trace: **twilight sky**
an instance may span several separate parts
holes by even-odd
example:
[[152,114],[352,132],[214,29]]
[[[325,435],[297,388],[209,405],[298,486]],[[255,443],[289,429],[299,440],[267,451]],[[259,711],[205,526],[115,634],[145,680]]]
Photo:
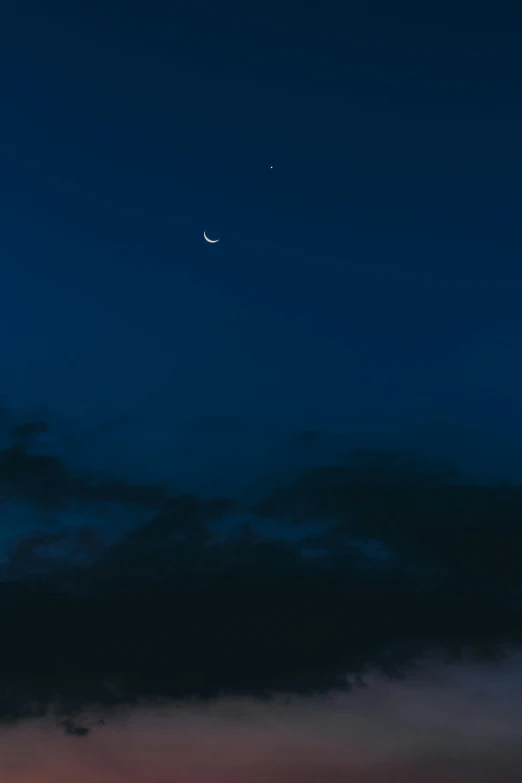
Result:
[[514,744],[522,716],[513,694],[522,682],[522,405],[521,237],[522,123],[520,92],[522,15],[516,8],[454,9],[450,4],[238,3],[4,0],[0,12],[0,313],[0,593],[3,619],[0,655],[0,766],[1,783],[106,783],[335,781],[378,783],[412,777],[420,783],[511,783],[522,763]]

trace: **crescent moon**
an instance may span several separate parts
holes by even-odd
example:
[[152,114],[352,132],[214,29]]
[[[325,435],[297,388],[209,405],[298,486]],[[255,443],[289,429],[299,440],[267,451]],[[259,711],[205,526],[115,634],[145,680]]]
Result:
[[211,243],[215,243],[219,241],[219,239],[213,240],[208,238],[205,231],[204,232],[204,237],[207,242]]

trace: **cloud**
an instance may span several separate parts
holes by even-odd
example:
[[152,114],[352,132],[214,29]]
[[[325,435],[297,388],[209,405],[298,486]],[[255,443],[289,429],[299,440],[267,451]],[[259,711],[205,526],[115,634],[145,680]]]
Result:
[[47,433],[49,428],[46,422],[40,421],[29,421],[13,425],[10,430],[12,438],[15,443],[26,445],[32,441],[38,436]]
[[[326,697],[262,700],[221,698],[212,703],[186,702],[180,707],[138,707],[110,719],[99,731],[94,720],[86,714],[85,719],[64,721],[60,732],[53,729],[51,716],[0,731],[0,756],[2,760],[2,783],[23,781],[82,783],[95,780],[104,783],[176,783],[212,781],[216,783],[298,783],[328,781],[359,783],[386,783],[413,780],[419,783],[497,783],[520,781],[522,706],[519,696],[522,672],[520,659],[513,657],[500,666],[474,665],[468,661],[452,666],[424,665],[407,680],[395,681],[372,675],[368,689],[346,694],[334,693]],[[90,728],[83,741],[73,742],[62,731],[68,728]]]
[[39,531],[35,531],[17,543],[10,552],[9,563],[13,573],[19,572],[26,573],[41,565],[42,561],[42,551],[55,544],[63,542],[67,535],[64,531],[51,533]]
[[354,452],[347,465],[329,466],[308,470],[296,481],[275,491],[259,505],[257,512],[265,518],[277,517],[285,519],[297,526],[313,521],[326,520],[330,522],[326,539],[338,547],[341,540],[350,541],[355,537],[366,537],[378,540],[413,566],[436,570],[461,583],[516,587],[521,582],[522,542],[522,487],[517,485],[477,485],[458,482],[458,473],[449,466],[433,464],[422,459],[416,460],[385,452]]
[[[106,546],[91,528],[55,533],[35,531],[12,547],[6,573],[17,577],[0,584],[0,599],[3,609],[3,642],[0,651],[0,716],[9,721],[54,708],[70,719],[87,707],[105,708],[223,694],[265,697],[278,693],[310,694],[345,688],[374,669],[399,677],[433,650],[451,658],[467,649],[492,660],[522,643],[521,580],[518,564],[522,555],[522,490],[517,487],[489,487],[457,484],[454,470],[425,460],[379,452],[354,453],[341,465],[315,468],[293,483],[274,491],[255,509],[242,508],[239,500],[181,495],[164,498],[154,487],[94,482],[71,471],[59,458],[31,453],[15,445],[0,454],[0,476],[5,490],[43,507],[58,507],[71,501],[88,506],[97,502],[126,502],[151,508],[151,518]],[[219,524],[236,515],[240,523],[225,534]],[[61,547],[61,560],[44,556],[51,546]],[[295,535],[285,535],[290,523]]]
[[33,573],[50,573],[90,562],[100,553],[104,547],[103,535],[100,529],[87,524],[73,527],[54,532],[36,530],[16,541],[8,549],[8,559],[3,568],[4,578],[11,579],[21,579]]
[[12,443],[0,451],[0,498],[5,502],[22,502],[42,511],[57,512],[78,504],[97,506],[108,504],[119,504],[147,509],[161,506],[170,495],[170,489],[164,485],[130,484],[121,480],[99,480],[96,476],[76,471],[68,467],[62,458],[30,450],[36,436],[49,430],[44,422],[28,422],[15,425],[10,428]]
[[79,737],[83,737],[87,736],[89,732],[89,728],[81,726],[76,725],[71,719],[66,719],[58,723],[64,729],[66,734],[70,736]]

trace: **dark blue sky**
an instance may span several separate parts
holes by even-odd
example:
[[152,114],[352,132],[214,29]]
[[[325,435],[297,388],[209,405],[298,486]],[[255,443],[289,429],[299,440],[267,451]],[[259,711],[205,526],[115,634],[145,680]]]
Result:
[[[4,2],[0,18],[1,118],[0,122],[1,396],[6,408],[36,412],[53,421],[70,458],[137,476],[208,487],[257,475],[302,457],[288,439],[304,428],[324,430],[323,453],[350,445],[407,447],[435,451],[471,469],[518,479],[522,470],[521,357],[522,344],[520,207],[522,178],[519,19],[459,14],[442,7],[346,10],[344,4],[263,6],[200,3],[29,3]],[[203,230],[221,239],[217,246],[204,243]]]
[[[320,2],[240,3],[4,0],[0,5],[0,271],[0,757],[8,762],[2,781],[100,781],[296,781],[460,783],[519,780],[522,715],[510,695],[520,692],[522,635],[522,287],[520,213],[522,202],[522,13],[460,4]],[[160,703],[169,720],[158,724]]]

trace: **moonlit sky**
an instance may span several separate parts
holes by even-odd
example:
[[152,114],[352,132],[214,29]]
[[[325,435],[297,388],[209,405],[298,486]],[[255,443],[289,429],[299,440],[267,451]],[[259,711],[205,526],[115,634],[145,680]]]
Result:
[[[519,621],[522,496],[492,484],[519,484],[522,476],[522,288],[520,223],[522,168],[520,83],[522,18],[517,8],[460,9],[448,4],[226,3],[5,0],[0,11],[0,313],[0,577],[10,629],[24,615],[24,642],[12,630],[4,669],[7,696],[0,696],[1,783],[106,783],[336,781],[375,783],[412,778],[422,783],[512,781],[522,762],[514,743],[522,718],[511,692],[521,684]],[[390,679],[382,671],[389,648],[408,666],[430,654],[430,680]],[[190,595],[171,623],[184,646],[169,675],[168,655],[179,655],[146,616],[164,624],[164,606]],[[122,619],[125,638],[143,640],[143,655],[119,647],[109,619],[112,592],[122,618],[137,600],[136,619]],[[459,643],[469,647],[499,644],[507,659],[453,659]],[[371,687],[342,695],[336,678],[354,669]],[[74,596],[102,592],[104,602],[63,604],[52,590]],[[384,455],[409,455],[407,477]],[[454,470],[439,482],[429,471],[440,462]],[[192,702],[207,688],[220,694],[214,701]],[[266,687],[278,695],[274,702],[256,698]],[[70,732],[55,724],[65,716],[76,722]],[[312,602],[308,616],[294,579]],[[163,579],[159,604],[149,591]],[[111,704],[116,712],[95,723]]]
[[[3,394],[10,405],[41,407],[88,429],[125,420],[110,436],[118,453],[124,436],[161,471],[168,458],[179,463],[181,437],[196,449],[192,422],[232,420],[261,432],[321,427],[368,439],[434,447],[479,469],[520,475],[521,456],[512,435],[520,432],[520,248],[521,114],[517,97],[518,27],[508,21],[444,10],[391,12],[296,9],[207,8],[197,3],[151,4],[145,13],[133,3],[6,3],[2,15],[2,308]],[[214,248],[203,241],[203,230],[221,239]]]

